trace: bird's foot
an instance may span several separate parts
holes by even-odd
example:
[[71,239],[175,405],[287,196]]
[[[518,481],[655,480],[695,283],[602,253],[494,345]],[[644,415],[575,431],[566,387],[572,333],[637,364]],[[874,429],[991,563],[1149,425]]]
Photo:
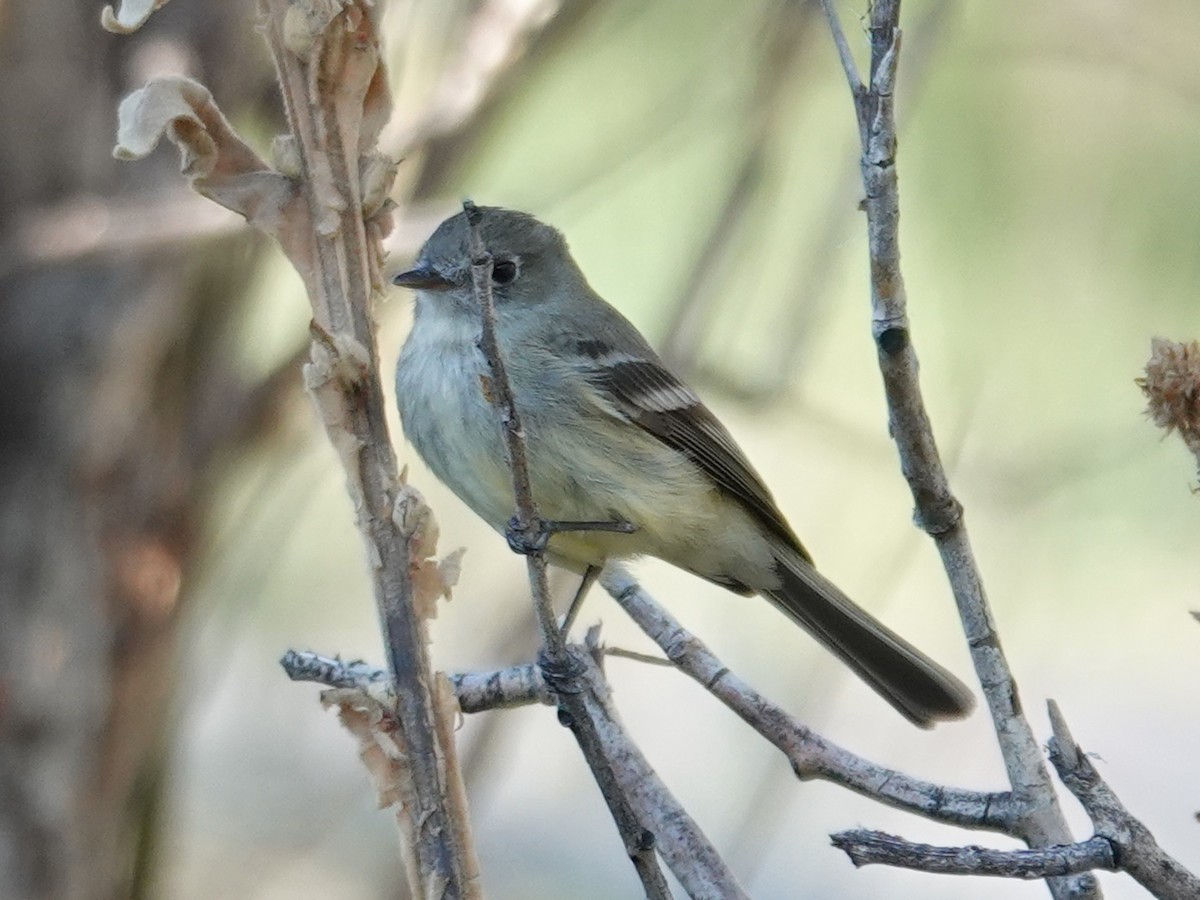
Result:
[[545,527],[547,523],[543,520],[537,519],[526,522],[516,515],[508,520],[505,529],[505,536],[511,550],[515,553],[528,556],[544,552],[552,532]]
[[505,536],[512,551],[522,555],[532,555],[544,552],[551,536],[557,533],[599,531],[621,533],[633,533],[637,528],[631,523],[620,520],[594,521],[577,521],[536,519],[524,523],[519,516],[514,516],[506,523]]
[[602,567],[596,565],[589,565],[584,571],[580,583],[569,607],[560,624],[560,633],[565,641],[567,641],[570,630],[582,606],[583,601],[591,587],[599,576]]

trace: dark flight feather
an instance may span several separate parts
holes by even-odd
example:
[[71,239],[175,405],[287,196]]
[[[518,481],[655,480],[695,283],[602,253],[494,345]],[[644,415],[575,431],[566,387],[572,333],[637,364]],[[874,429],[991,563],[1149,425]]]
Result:
[[764,483],[723,425],[703,404],[691,389],[659,363],[651,359],[610,358],[606,360],[598,359],[599,365],[588,375],[591,383],[606,394],[610,401],[624,416],[691,460],[721,489],[733,495],[774,534],[807,561],[811,559],[781,513]]

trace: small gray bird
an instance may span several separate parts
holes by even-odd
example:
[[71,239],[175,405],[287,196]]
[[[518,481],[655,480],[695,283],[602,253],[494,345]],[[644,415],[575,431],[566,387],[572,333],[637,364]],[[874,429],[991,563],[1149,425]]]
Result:
[[[525,213],[487,207],[479,209],[482,240],[492,255],[497,338],[525,432],[532,491],[541,516],[558,522],[630,522],[633,532],[591,531],[561,532],[550,536],[546,554],[552,562],[586,575],[609,559],[652,555],[740,594],[760,593],[836,655],[908,719],[922,727],[968,714],[975,700],[962,682],[849,600],[835,585],[819,574],[763,482],[725,428],[685,383],[671,373],[635,327],[591,289],[558,231]],[[472,292],[467,222],[462,212],[444,221],[425,244],[414,267],[392,280],[417,291],[414,325],[399,357],[396,385],[400,414],[406,436],[435,474],[489,524],[503,533],[516,508],[499,420],[483,389],[488,368],[478,345],[482,320]]]

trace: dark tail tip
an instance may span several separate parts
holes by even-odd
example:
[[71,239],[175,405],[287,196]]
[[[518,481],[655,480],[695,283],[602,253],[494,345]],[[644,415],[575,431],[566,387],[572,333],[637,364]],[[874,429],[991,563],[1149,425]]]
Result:
[[784,612],[813,635],[904,716],[919,727],[930,728],[939,721],[961,719],[968,715],[975,706],[974,694],[959,679],[849,600],[839,589],[802,560],[781,559],[779,569],[783,582],[780,590],[768,592],[767,596]]

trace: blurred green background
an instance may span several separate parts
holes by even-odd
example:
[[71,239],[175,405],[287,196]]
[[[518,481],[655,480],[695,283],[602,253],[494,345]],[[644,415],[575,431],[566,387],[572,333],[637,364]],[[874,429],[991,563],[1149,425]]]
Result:
[[[1196,761],[1200,630],[1186,613],[1196,605],[1198,508],[1187,453],[1144,422],[1136,377],[1154,334],[1189,338],[1200,331],[1200,77],[1193,50],[1200,10],[1193,5],[907,3],[900,148],[903,259],[928,405],[973,537],[1009,653],[1038,735],[1047,736],[1043,700],[1055,697],[1115,788],[1185,863],[1200,864],[1200,784]],[[695,268],[706,265],[695,338],[677,354],[756,461],[826,573],[962,674],[970,669],[934,550],[910,524],[910,502],[889,441],[871,338],[852,106],[821,18],[768,3],[601,3],[557,45],[538,55],[451,170],[433,207],[451,213],[460,196],[531,211],[563,229],[592,284],[664,347]],[[197,680],[178,742],[171,895],[387,897],[397,879],[390,817],[377,812],[349,742],[306,690],[282,685],[272,659],[289,645],[380,658],[360,549],[332,457],[315,431],[302,451],[250,461],[229,483],[207,576],[212,616],[198,625],[197,668],[232,647],[221,678]],[[958,880],[876,869],[855,872],[824,835],[859,824],[944,843],[987,840],[909,819],[822,784],[795,784],[784,761],[694,685],[668,672],[617,660],[609,664],[619,706],[636,738],[758,897],[1008,897],[1045,895],[1038,885]],[[637,885],[571,740],[544,709],[494,714],[502,723],[465,722],[461,731],[486,883],[493,897],[635,897]],[[994,788],[1004,779],[985,714],[927,735],[913,731],[768,609],[649,562],[638,568],[660,597],[734,668],[802,717],[870,757],[949,784]],[[519,562],[402,448],[401,454],[442,520],[444,548],[469,547],[462,584],[434,627],[434,659],[446,669],[480,669],[517,659],[533,628]],[[612,604],[597,591],[583,617],[603,621],[609,643],[649,649]],[[299,332],[307,315],[294,278],[283,269],[262,291]],[[389,362],[404,335],[411,298],[398,292],[382,310],[382,352]],[[760,133],[761,147],[740,223],[716,226]],[[769,47],[784,26],[794,32],[775,98],[762,97]],[[854,5],[841,4],[854,46],[865,44]],[[1127,879],[1104,878],[1108,897],[1140,895]],[[704,244],[717,226],[732,232],[715,253]],[[398,30],[393,48],[420,42]]]
[[[1144,420],[1137,377],[1153,336],[1200,337],[1200,72],[1196,60],[1200,7],[1187,0],[984,4],[908,0],[899,97],[902,260],[926,400],[1035,732],[1046,739],[1045,700],[1053,696],[1119,796],[1187,866],[1200,867],[1200,664],[1198,506],[1193,459]],[[851,100],[819,10],[807,3],[699,0],[566,2],[562,21],[533,32],[479,113],[451,140],[412,145],[400,172],[392,264],[399,267],[461,198],[527,210],[563,229],[594,287],[630,317],[690,378],[743,444],[823,570],[853,596],[975,685],[935,548],[911,523],[911,500],[895,462],[870,332],[865,236]],[[215,491],[185,622],[153,896],[177,898],[392,898],[403,883],[390,813],[379,812],[352,743],[308,687],[287,684],[275,661],[287,647],[382,659],[363,555],[334,457],[299,391],[287,396],[278,437],[227,462]],[[826,835],[860,825],[939,843],[1011,843],[910,818],[821,783],[796,783],[783,759],[690,681],[667,670],[612,659],[616,703],[635,738],[757,898],[1046,897],[1044,886],[853,868]],[[487,895],[500,898],[632,898],[640,890],[571,737],[541,708],[473,716],[459,730]],[[823,733],[873,759],[946,784],[997,790],[1005,777],[986,716],[918,733],[771,610],[649,561],[637,567],[646,584],[738,673]],[[462,582],[433,625],[432,653],[440,669],[484,669],[529,658],[535,629],[520,562],[422,466],[394,428],[400,455],[442,522],[442,551],[468,546]],[[505,25],[539,4],[390,2],[384,16],[398,115],[386,139],[399,147],[437,109],[468,27],[499,42]],[[237,248],[258,266],[237,333],[239,371],[268,374],[303,345],[309,314],[298,279],[264,242],[251,238]],[[592,593],[582,621],[602,621],[608,643],[644,651],[650,647],[601,591]],[[379,310],[381,356],[389,370],[407,329],[411,295],[394,289]],[[863,49],[862,4],[838,3],[852,47]],[[1108,898],[1143,896],[1128,878],[1101,876]],[[279,126],[251,116],[238,127],[267,137]],[[1090,833],[1084,815],[1065,799],[1077,836]],[[232,115],[244,98],[216,96]]]

